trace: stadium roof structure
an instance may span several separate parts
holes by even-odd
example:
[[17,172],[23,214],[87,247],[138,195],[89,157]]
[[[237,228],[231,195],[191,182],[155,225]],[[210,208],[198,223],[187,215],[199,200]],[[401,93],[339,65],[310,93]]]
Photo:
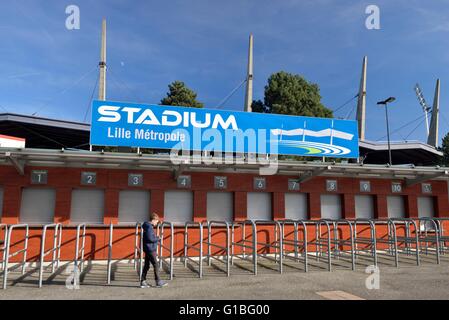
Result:
[[89,149],[90,124],[32,116],[9,113],[2,113],[0,116],[0,134],[8,135],[26,139],[26,148],[59,149],[64,148],[68,149],[72,148],[77,149]]
[[[412,164],[420,166],[426,166],[438,164],[443,154],[442,152],[427,144],[417,141],[406,141],[402,142],[391,142],[392,160],[393,164]],[[360,141],[359,144],[360,155],[364,163],[375,164],[384,164],[388,163],[388,144],[385,142],[380,142]]]

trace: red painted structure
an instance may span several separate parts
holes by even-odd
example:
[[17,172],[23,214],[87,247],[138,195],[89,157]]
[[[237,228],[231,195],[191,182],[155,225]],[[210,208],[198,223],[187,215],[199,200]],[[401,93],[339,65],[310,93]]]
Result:
[[[101,189],[105,190],[104,217],[104,224],[118,224],[119,192],[128,189],[128,173],[141,173],[144,177],[144,186],[131,188],[137,190],[149,190],[151,194],[150,212],[157,212],[162,218],[164,211],[164,191],[179,189],[171,171],[80,168],[72,167],[36,167],[26,166],[21,176],[12,165],[2,165],[0,169],[0,186],[4,191],[4,197],[1,222],[11,224],[20,223],[21,192],[23,188],[54,188],[56,192],[56,201],[54,221],[64,225],[63,233],[62,260],[72,260],[74,255],[75,237],[75,229],[70,221],[71,193],[73,189]],[[387,218],[387,196],[392,194],[391,183],[404,181],[378,178],[361,178],[325,176],[313,178],[301,184],[301,193],[307,194],[309,219],[321,219],[320,195],[331,193],[326,191],[326,179],[331,178],[338,181],[338,193],[342,198],[342,218],[351,219],[355,218],[355,195],[359,194],[359,182],[369,180],[371,184],[371,192],[365,193],[374,196],[375,218]],[[253,178],[258,175],[246,173],[226,173],[220,172],[219,175],[228,177],[228,187],[225,191],[232,192],[234,196],[234,220],[246,220],[247,192],[256,192],[253,188]],[[191,176],[192,186],[188,189],[193,192],[193,216],[195,221],[206,221],[207,191],[214,191],[214,177],[219,173],[212,171],[210,172],[182,172]],[[298,177],[285,175],[265,176],[267,183],[267,189],[262,191],[272,194],[272,220],[284,219],[285,215],[284,194],[288,192],[288,179]],[[88,228],[86,255],[93,259],[106,259],[109,230],[105,227]],[[113,259],[121,259],[132,258],[134,250],[134,228],[114,228],[114,239]],[[445,180],[432,180],[426,182],[432,184],[432,196],[434,200],[435,217],[449,217],[448,186]],[[422,194],[421,183],[403,189],[402,195],[405,200],[407,217],[418,218],[417,197]],[[28,257],[31,262],[37,260],[41,243],[41,228],[31,228]],[[30,176],[31,170],[48,170],[48,182],[45,186],[33,185]],[[82,171],[97,172],[97,182],[95,187],[81,186],[80,179]],[[175,254],[180,255],[183,250],[183,227],[175,231]],[[23,235],[18,231],[12,239],[13,247],[19,247]],[[220,238],[216,241],[224,241],[224,232],[217,231]],[[268,231],[268,237],[273,237],[272,231]],[[192,241],[199,236],[196,234],[191,237]]]

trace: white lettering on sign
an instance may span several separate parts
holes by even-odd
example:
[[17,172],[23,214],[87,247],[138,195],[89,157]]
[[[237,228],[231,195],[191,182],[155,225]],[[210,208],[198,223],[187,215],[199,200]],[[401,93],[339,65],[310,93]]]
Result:
[[182,124],[184,127],[207,128],[217,129],[217,128],[237,130],[239,129],[234,115],[230,115],[225,119],[219,114],[213,115],[209,113],[206,113],[203,121],[199,121],[195,112],[188,111],[181,113],[171,110],[164,110],[160,120],[151,109],[134,108],[104,105],[98,108],[98,111],[101,116],[97,121],[104,122],[110,122],[115,123],[121,121],[122,115],[126,117],[127,124],[137,124],[152,125],[176,127]]

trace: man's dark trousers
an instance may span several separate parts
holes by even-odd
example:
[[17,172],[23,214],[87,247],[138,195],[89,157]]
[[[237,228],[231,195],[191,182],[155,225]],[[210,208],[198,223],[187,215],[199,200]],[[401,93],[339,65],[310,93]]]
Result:
[[155,251],[145,251],[145,256],[144,265],[142,273],[142,281],[147,279],[146,278],[147,274],[150,267],[150,262],[153,267],[154,274],[156,282],[160,282],[159,274],[159,270],[157,260],[157,256]]

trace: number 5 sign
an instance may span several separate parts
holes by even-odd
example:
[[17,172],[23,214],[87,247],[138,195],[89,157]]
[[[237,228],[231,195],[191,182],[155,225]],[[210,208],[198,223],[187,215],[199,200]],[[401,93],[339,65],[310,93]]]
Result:
[[214,184],[216,189],[226,189],[227,187],[227,177],[217,176],[214,179]]

